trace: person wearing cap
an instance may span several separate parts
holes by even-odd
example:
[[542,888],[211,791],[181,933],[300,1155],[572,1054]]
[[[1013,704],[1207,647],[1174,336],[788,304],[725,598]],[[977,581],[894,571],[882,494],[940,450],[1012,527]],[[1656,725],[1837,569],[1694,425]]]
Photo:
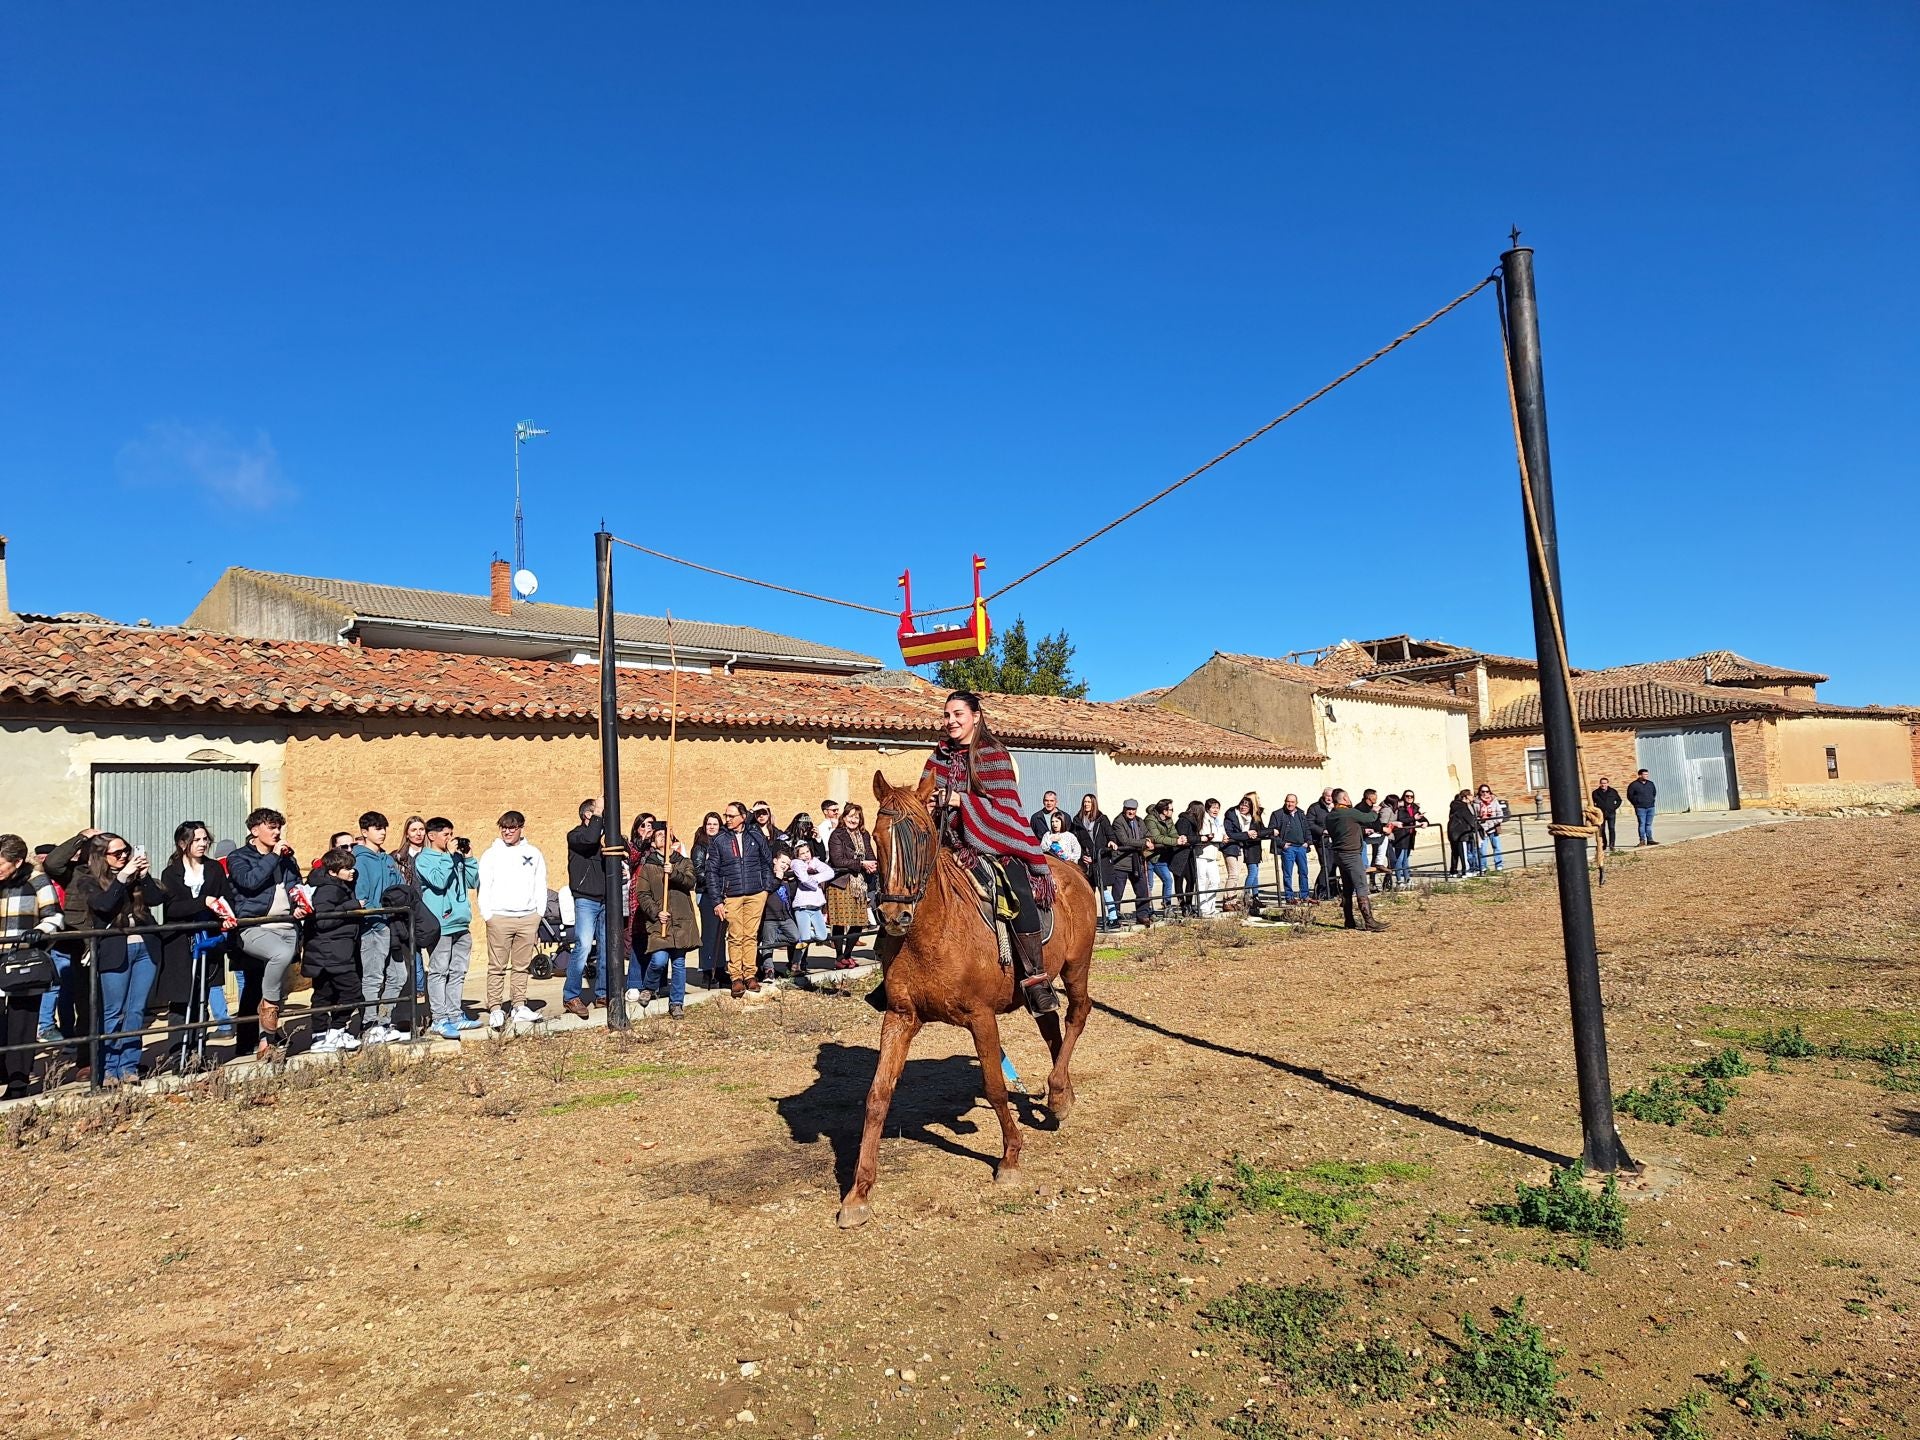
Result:
[[1637,771],[1635,779],[1629,784],[1626,794],[1627,801],[1635,810],[1638,828],[1639,845],[1648,846],[1658,844],[1653,838],[1653,827],[1657,789],[1646,768],[1642,768]]
[[1131,881],[1135,897],[1135,923],[1143,928],[1151,925],[1152,915],[1147,878],[1147,862],[1153,846],[1146,823],[1140,814],[1137,800],[1127,799],[1123,803],[1120,815],[1110,822],[1108,872],[1112,889],[1113,909],[1117,918],[1123,906],[1127,885]]

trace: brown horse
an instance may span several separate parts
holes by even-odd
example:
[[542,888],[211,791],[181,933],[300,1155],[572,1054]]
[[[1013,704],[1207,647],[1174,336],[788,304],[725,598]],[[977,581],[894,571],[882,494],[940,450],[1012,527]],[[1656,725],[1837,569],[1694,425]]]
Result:
[[[872,784],[879,809],[874,831],[879,888],[876,906],[883,932],[878,944],[887,998],[876,1074],[869,1094],[857,1167],[836,1219],[842,1228],[858,1227],[872,1217],[868,1198],[876,1177],[876,1149],[911,1042],[926,1020],[936,1020],[965,1028],[973,1035],[987,1097],[999,1118],[1004,1145],[995,1184],[1020,1184],[1021,1133],[1009,1102],[997,1016],[1022,1007],[1013,971],[1000,963],[997,937],[982,923],[973,883],[951,852],[940,844],[929,805],[934,786],[930,776],[916,788],[893,786],[877,771]],[[1068,1000],[1064,1026],[1057,1010],[1038,1017],[1039,1027],[1052,1055],[1046,1106],[1056,1122],[1064,1122],[1075,1104],[1069,1062],[1092,1008],[1088,987],[1097,911],[1095,894],[1077,868],[1053,857],[1049,862],[1056,888],[1053,932],[1043,951],[1048,973],[1064,982]]]

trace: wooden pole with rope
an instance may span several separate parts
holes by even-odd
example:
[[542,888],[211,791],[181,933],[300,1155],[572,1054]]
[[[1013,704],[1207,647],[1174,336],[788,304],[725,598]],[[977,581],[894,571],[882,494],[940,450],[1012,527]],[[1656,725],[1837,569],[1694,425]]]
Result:
[[626,857],[626,845],[619,843],[620,785],[618,746],[618,712],[616,624],[613,596],[613,536],[603,529],[596,533],[596,614],[600,655],[600,730],[602,769],[603,832],[601,850],[606,899],[600,941],[600,962],[605,975],[608,1029],[627,1029],[629,1022],[625,1000],[627,947],[619,901],[623,888],[622,867]]
[[1586,813],[1575,702],[1568,659],[1549,452],[1532,248],[1519,247],[1516,229],[1512,248],[1501,256],[1502,339],[1521,480],[1549,786],[1553,841],[1570,998],[1585,1164],[1592,1171],[1610,1173],[1635,1167],[1615,1127],[1587,850],[1593,830]]

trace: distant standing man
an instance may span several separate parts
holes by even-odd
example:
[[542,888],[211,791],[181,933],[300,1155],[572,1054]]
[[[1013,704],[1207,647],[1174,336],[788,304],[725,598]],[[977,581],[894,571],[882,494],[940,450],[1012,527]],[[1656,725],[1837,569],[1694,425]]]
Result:
[[1306,902],[1311,894],[1308,879],[1307,854],[1311,838],[1311,832],[1305,811],[1300,808],[1297,794],[1288,793],[1281,809],[1270,817],[1274,849],[1280,855],[1282,896],[1285,903]]
[[1592,803],[1601,813],[1601,840],[1607,852],[1617,850],[1617,812],[1624,802],[1620,792],[1611,785],[1609,778],[1603,775],[1591,795]]
[[[1341,883],[1341,896],[1346,927],[1378,932],[1388,928],[1374,917],[1368,876],[1366,832],[1380,824],[1377,811],[1351,806],[1346,790],[1336,788],[1331,795],[1332,805],[1327,818],[1330,844]],[[1356,905],[1360,916],[1358,923],[1355,917]]]
[[1124,802],[1120,816],[1112,821],[1109,864],[1114,909],[1117,915],[1122,911],[1127,884],[1132,883],[1135,897],[1135,924],[1142,927],[1150,926],[1152,917],[1147,871],[1148,859],[1153,847],[1145,821],[1140,815],[1137,801],[1130,799]]
[[1049,790],[1044,793],[1042,808],[1031,815],[1030,824],[1036,839],[1043,841],[1051,830],[1051,816],[1059,811],[1057,792]]
[[1320,799],[1308,806],[1306,812],[1310,841],[1318,857],[1319,872],[1315,878],[1314,887],[1309,898],[1313,900],[1334,898],[1333,853],[1327,821],[1334,806],[1335,791],[1331,786],[1323,789]]
[[714,916],[726,924],[727,961],[733,997],[759,991],[757,944],[768,891],[774,887],[772,850],[758,826],[748,825],[748,811],[740,801],[729,802],[722,813],[724,831],[706,846],[705,890],[714,899]]
[[1637,771],[1635,780],[1630,783],[1626,793],[1627,801],[1635,810],[1638,827],[1638,840],[1640,845],[1649,846],[1657,844],[1653,837],[1653,826],[1657,788],[1644,767]]
[[840,804],[830,799],[824,799],[820,802],[819,809],[822,818],[816,829],[816,839],[813,848],[816,855],[824,860],[833,830],[838,826],[841,810]]
[[511,1018],[517,1023],[536,1023],[541,1017],[525,1004],[529,974],[539,921],[545,909],[548,884],[546,864],[541,852],[524,839],[525,818],[522,812],[510,809],[498,818],[499,837],[479,861],[479,899],[487,940],[486,1002],[490,1029],[500,1030],[508,1017],[502,1006],[503,994],[511,995]]

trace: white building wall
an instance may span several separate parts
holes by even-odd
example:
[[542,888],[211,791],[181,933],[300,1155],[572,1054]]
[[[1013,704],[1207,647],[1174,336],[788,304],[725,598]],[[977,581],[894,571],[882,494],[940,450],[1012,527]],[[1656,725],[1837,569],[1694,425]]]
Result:
[[1327,756],[1325,783],[1349,790],[1356,800],[1366,787],[1399,792],[1412,788],[1427,813],[1443,815],[1453,794],[1472,785],[1468,717],[1464,712],[1426,706],[1372,701],[1350,693],[1336,691],[1316,696],[1315,723],[1318,748]]
[[285,732],[265,727],[226,728],[185,722],[68,724],[0,718],[0,828],[21,834],[31,844],[62,841],[92,823],[92,767],[97,764],[168,765],[211,763],[252,765],[254,804],[284,809],[282,770]]

